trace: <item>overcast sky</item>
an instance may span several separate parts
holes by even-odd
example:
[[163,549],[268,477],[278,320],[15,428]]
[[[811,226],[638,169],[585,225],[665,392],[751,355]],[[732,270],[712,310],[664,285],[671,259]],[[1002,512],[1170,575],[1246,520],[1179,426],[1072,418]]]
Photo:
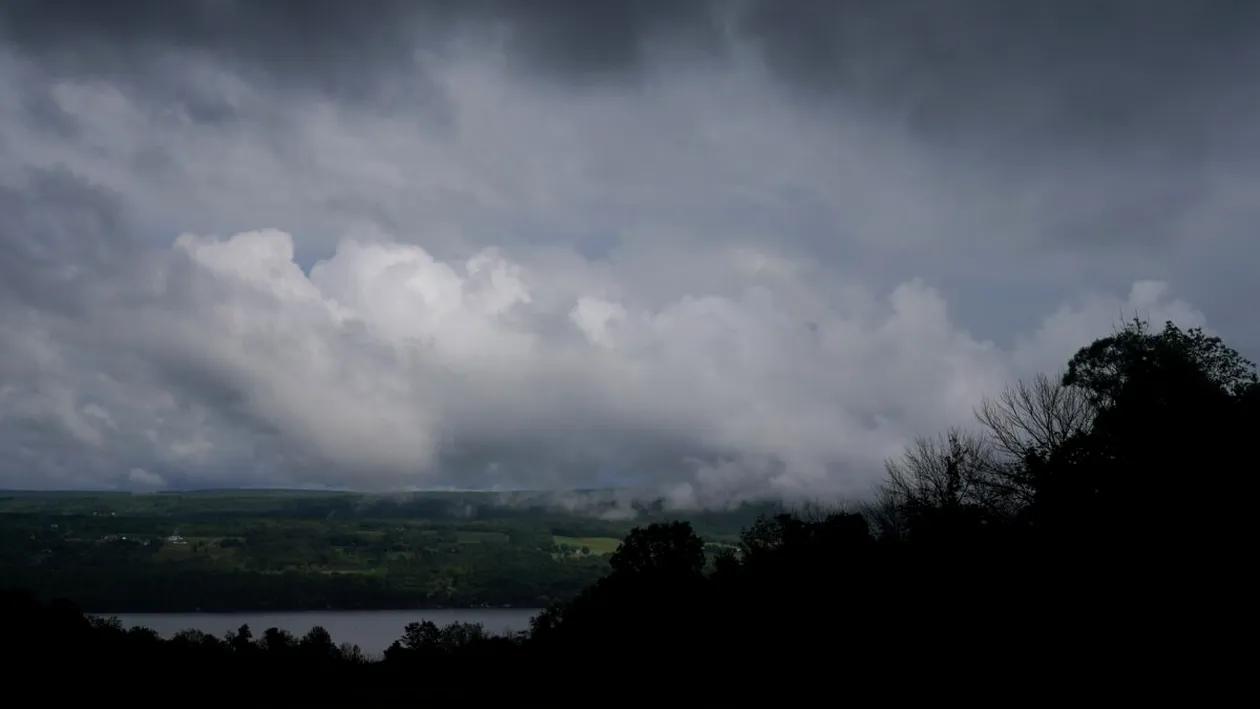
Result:
[[0,0],[0,283],[0,488],[145,488],[327,485],[376,490],[437,486],[537,488],[646,483],[686,503],[755,493],[862,494],[909,438],[970,421],[973,407],[1016,377],[1060,368],[1077,348],[1132,315],[1206,326],[1252,357],[1260,353],[1260,239],[1260,4],[1246,0],[817,0],[344,0]]

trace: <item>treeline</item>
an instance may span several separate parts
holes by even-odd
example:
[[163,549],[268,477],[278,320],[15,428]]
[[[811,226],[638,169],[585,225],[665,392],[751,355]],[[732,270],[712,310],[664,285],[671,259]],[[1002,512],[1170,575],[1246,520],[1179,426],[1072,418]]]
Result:
[[64,597],[84,600],[83,608],[96,613],[161,612],[243,612],[332,610],[382,610],[499,607],[530,608],[546,605],[549,599],[571,598],[606,571],[606,562],[598,558],[575,558],[563,564],[539,562],[507,551],[501,564],[480,560],[480,566],[457,578],[459,588],[450,587],[444,575],[315,574],[295,571],[271,574],[212,569],[183,569],[173,572],[158,567],[120,570],[99,566],[36,575],[20,568],[4,575],[3,584],[33,591],[39,598]]
[[185,563],[135,563],[107,554],[98,554],[89,563],[34,567],[14,565],[4,568],[3,585],[30,590],[40,598],[72,597],[86,609],[96,613],[161,612],[243,612],[313,610],[377,610],[498,607],[533,608],[573,596],[607,571],[607,559],[593,556],[554,560],[549,552],[506,545],[501,549],[476,550],[456,558],[438,557],[428,566],[414,564],[395,573],[347,573],[295,570],[268,573]]
[[1260,391],[1254,366],[1214,337],[1168,324],[1159,332],[1138,321],[1078,351],[1061,375],[1022,382],[978,408],[976,430],[954,430],[920,440],[890,464],[878,498],[860,511],[764,516],[745,529],[737,546],[707,561],[703,542],[687,523],[660,523],[633,530],[610,561],[612,572],[570,601],[552,606],[521,636],[492,637],[476,626],[412,624],[380,660],[340,646],[317,628],[301,639],[270,629],[256,639],[245,629],[220,639],[189,632],[170,640],[86,619],[68,604],[40,606],[24,596],[8,598],[9,623],[31,669],[72,666],[92,673],[130,661],[150,683],[160,678],[196,688],[198,699],[367,704],[426,699],[433,706],[474,706],[494,701],[529,706],[685,701],[702,703],[937,700],[1004,701],[1176,699],[1179,685],[1192,685],[1194,700],[1209,702],[1242,675],[1242,651],[1230,646],[1229,631],[1243,622],[1239,604],[1247,557],[1244,487],[1234,478],[1254,470],[1254,434],[1260,430]]
[[173,542],[144,534],[143,517],[109,518],[112,527],[92,526],[96,519],[72,516],[27,518],[19,513],[0,514],[0,562],[6,586],[25,588],[42,598],[67,597],[96,613],[152,612],[385,609],[504,606],[534,608],[572,596],[607,572],[607,559],[589,556],[560,559],[545,520],[513,527],[470,523],[461,528],[439,525],[398,528],[388,520],[371,521],[369,529],[334,521],[318,526],[257,518],[236,537],[225,534],[238,531],[227,525],[205,525],[201,535]]

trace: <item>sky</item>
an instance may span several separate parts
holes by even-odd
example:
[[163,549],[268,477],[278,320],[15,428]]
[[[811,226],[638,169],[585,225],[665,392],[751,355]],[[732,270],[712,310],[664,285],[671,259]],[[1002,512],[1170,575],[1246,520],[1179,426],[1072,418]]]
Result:
[[0,225],[0,488],[140,490],[256,486],[327,486],[372,491],[424,488],[561,489],[626,484],[659,491],[680,505],[712,505],[756,495],[856,496],[872,489],[887,459],[916,437],[971,423],[975,406],[1017,378],[1060,369],[1075,350],[1134,316],[1206,328],[1249,356],[1260,355],[1257,217],[1260,210],[1260,4],[1241,0],[720,0],[111,0],[0,0]]

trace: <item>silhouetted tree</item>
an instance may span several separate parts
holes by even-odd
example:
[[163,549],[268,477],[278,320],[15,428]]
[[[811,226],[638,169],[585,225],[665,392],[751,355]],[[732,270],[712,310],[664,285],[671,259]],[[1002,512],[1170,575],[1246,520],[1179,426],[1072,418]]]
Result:
[[249,650],[253,645],[253,634],[248,624],[243,624],[237,630],[235,634],[229,633],[227,638],[228,642],[235,650],[243,652]]
[[308,660],[322,660],[327,661],[339,659],[340,653],[329,632],[324,627],[316,625],[312,627],[301,639],[298,644],[299,648]]
[[881,528],[882,536],[911,537],[941,541],[953,534],[968,533],[996,518],[1003,511],[1006,498],[1003,486],[994,482],[1002,472],[989,440],[978,434],[952,429],[938,438],[917,438],[900,457],[886,462],[886,476],[874,509],[876,522]]
[[1240,454],[1240,436],[1245,435],[1239,403],[1258,382],[1254,365],[1215,337],[1209,337],[1197,328],[1185,332],[1168,322],[1162,332],[1152,332],[1144,321],[1135,321],[1121,331],[1083,348],[1071,359],[1063,383],[1086,391],[1097,412],[1091,431],[1066,448],[1058,463],[1061,468],[1076,467],[1075,491],[1097,498],[1091,504],[1105,508],[1151,511],[1181,499],[1199,486],[1179,490],[1178,479],[1203,467],[1226,469],[1236,466]]
[[982,482],[991,489],[990,502],[1009,515],[1015,515],[1033,504],[1038,485],[1033,473],[1044,470],[1046,461],[1071,441],[1088,433],[1092,426],[1095,413],[1086,390],[1078,386],[1069,386],[1043,373],[1021,381],[1003,390],[997,397],[985,399],[975,414],[989,440],[994,456],[992,468]]
[[912,507],[945,508],[987,504],[992,493],[988,481],[995,467],[991,445],[982,436],[954,429],[937,438],[917,438],[900,458],[887,461],[885,488],[900,504]]
[[1064,385],[1078,387],[1087,392],[1090,401],[1097,410],[1105,409],[1120,402],[1126,395],[1138,390],[1151,394],[1171,385],[1184,386],[1197,383],[1230,396],[1240,396],[1258,381],[1254,364],[1229,347],[1218,337],[1206,335],[1200,327],[1183,331],[1169,320],[1161,332],[1152,332],[1147,321],[1136,319],[1115,334],[1099,339],[1078,351],[1070,361],[1062,380]]
[[1080,386],[1063,384],[1062,375],[1057,379],[1044,374],[1038,374],[1027,380],[1021,380],[1003,390],[998,396],[986,399],[976,411],[976,416],[988,435],[994,448],[1009,458],[1021,460],[1031,455],[1045,457],[1074,437],[1088,431],[1093,419],[1093,412],[1085,389]]
[[409,650],[420,650],[425,648],[436,649],[440,648],[442,639],[440,628],[431,621],[420,621],[407,624],[399,641],[402,647]]
[[297,642],[293,635],[288,631],[274,627],[265,630],[259,642],[264,649],[270,652],[280,654],[292,649],[296,646]]
[[704,542],[697,536],[689,523],[682,522],[652,524],[646,527],[633,529],[611,557],[610,564],[614,574],[627,575],[661,575],[671,577],[700,576],[705,564]]

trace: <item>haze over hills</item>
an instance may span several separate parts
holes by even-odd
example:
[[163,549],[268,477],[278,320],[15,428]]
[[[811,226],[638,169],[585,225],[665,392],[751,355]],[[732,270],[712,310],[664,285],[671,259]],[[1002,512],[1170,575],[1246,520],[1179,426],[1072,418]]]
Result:
[[[608,488],[577,490],[469,490],[452,489],[416,490],[382,493],[364,493],[347,490],[318,489],[252,488],[150,491],[0,490],[0,500],[17,499],[45,501],[47,511],[64,512],[66,502],[72,500],[91,502],[104,499],[155,498],[177,501],[187,500],[206,509],[218,503],[218,508],[229,510],[242,499],[304,499],[352,500],[357,510],[405,505],[416,502],[440,503],[464,516],[475,516],[475,512],[499,508],[562,512],[613,520],[632,520],[644,515],[676,514],[702,511],[699,507],[656,495],[652,489]],[[746,508],[762,510],[822,508],[838,509],[842,501],[802,500],[791,501],[771,498],[755,499],[731,499],[724,505],[709,508],[718,511]]]

